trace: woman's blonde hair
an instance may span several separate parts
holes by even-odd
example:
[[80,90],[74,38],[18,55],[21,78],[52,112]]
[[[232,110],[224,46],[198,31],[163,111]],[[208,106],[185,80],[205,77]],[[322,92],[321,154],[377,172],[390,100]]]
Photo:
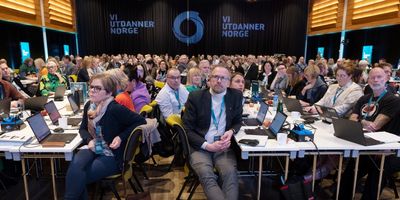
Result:
[[125,90],[128,84],[128,77],[122,70],[118,68],[113,68],[115,69],[107,70],[105,73],[109,75],[110,75],[110,77],[116,86],[123,90]]
[[314,78],[314,79],[318,77],[320,73],[320,70],[318,66],[314,65],[311,65],[307,66],[304,70],[304,74],[308,75],[312,78]]
[[187,85],[192,85],[193,83],[193,77],[196,75],[200,75],[201,77],[201,71],[198,67],[194,67],[190,69],[187,74]]

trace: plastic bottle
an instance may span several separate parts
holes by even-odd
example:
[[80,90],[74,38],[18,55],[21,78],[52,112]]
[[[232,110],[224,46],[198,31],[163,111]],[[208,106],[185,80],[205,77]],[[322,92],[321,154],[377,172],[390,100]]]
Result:
[[96,126],[96,136],[95,149],[95,153],[101,155],[103,154],[102,137],[102,127],[100,126]]
[[277,110],[278,104],[279,102],[278,95],[275,94],[273,97],[273,109],[274,111]]

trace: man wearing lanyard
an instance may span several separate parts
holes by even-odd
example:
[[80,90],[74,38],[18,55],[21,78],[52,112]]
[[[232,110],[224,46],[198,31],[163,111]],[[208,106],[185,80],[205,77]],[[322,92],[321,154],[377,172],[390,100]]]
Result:
[[[186,110],[183,117],[183,121],[188,137],[191,148],[190,163],[192,167],[198,176],[207,197],[207,199],[238,199],[238,186],[236,162],[235,155],[231,147],[231,141],[233,134],[237,133],[241,126],[243,108],[242,107],[242,96],[241,92],[235,89],[228,88],[230,81],[230,71],[226,68],[222,66],[216,66],[212,71],[209,78],[210,82],[210,90],[201,90],[190,93],[186,105]],[[218,177],[222,182],[221,186],[218,183]],[[214,172],[214,167],[218,172],[218,176]]]
[[[362,88],[357,84],[352,81],[352,78],[354,71],[352,66],[346,64],[338,66],[335,70],[336,78],[338,83],[330,85],[326,93],[316,104],[321,106],[330,107],[334,108],[340,117],[344,117],[351,109],[358,100],[363,94]],[[311,106],[304,109],[314,114],[318,114],[314,106]]]
[[[364,129],[371,132],[384,131],[390,132],[395,134],[399,134],[400,119],[399,121],[400,109],[400,99],[386,89],[386,85],[387,77],[383,69],[378,67],[375,67],[370,71],[368,81],[373,93],[364,95],[359,99],[354,107],[349,120],[360,121]],[[376,199],[377,195],[377,187],[379,175],[378,160],[370,156],[360,156],[358,176],[357,180],[368,174],[368,175],[365,185],[362,199]],[[351,199],[351,193],[353,181],[355,161],[351,160],[345,170],[341,184],[340,197],[339,199]],[[386,182],[385,177],[394,171],[399,170],[400,166],[393,163],[398,163],[398,158],[394,157],[388,157],[385,161],[385,167],[383,177],[382,186],[383,188]]]
[[160,91],[157,96],[155,100],[157,101],[162,114],[165,119],[172,114],[180,114],[186,101],[188,97],[189,92],[186,90],[185,86],[181,84],[181,78],[179,70],[176,68],[170,68],[167,73],[167,79],[166,84]]

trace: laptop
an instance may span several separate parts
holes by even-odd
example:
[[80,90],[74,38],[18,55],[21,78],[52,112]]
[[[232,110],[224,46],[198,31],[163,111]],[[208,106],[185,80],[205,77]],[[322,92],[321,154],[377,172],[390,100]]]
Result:
[[276,139],[277,134],[281,129],[286,120],[287,116],[287,115],[281,112],[277,112],[274,118],[269,127],[269,128],[266,129],[262,128],[250,129],[246,129],[244,130],[246,134],[251,135],[266,135],[271,139]]
[[54,101],[63,101],[64,99],[64,95],[66,90],[66,86],[65,85],[61,85],[57,87],[54,95]]
[[314,105],[323,122],[330,124],[331,124],[333,119],[338,119],[340,118],[338,114],[335,109],[331,107],[327,107],[315,104]]
[[3,117],[8,117],[10,112],[10,107],[11,99],[9,98],[5,98],[7,99],[0,100],[0,116]]
[[303,119],[308,119],[317,120],[318,118],[312,116],[312,114],[304,111],[302,106],[299,100],[285,97],[282,100],[286,107],[288,112],[296,111],[301,113]]
[[[58,121],[61,117],[61,115],[58,110],[54,102],[55,101],[51,101],[47,103],[46,103],[44,107],[45,107],[46,111],[47,112],[49,117],[51,120],[53,125],[58,125]],[[70,125],[75,126],[79,125],[79,124],[82,120],[82,118],[67,118],[67,124]]]
[[356,143],[361,145],[368,146],[380,144],[384,143],[382,142],[365,136],[363,131],[362,124],[358,122],[346,119],[342,119],[338,118],[340,119],[333,119],[334,133],[335,136],[342,139]]
[[263,122],[268,111],[268,106],[265,102],[261,101],[260,103],[260,107],[256,118],[243,119],[242,124],[245,126],[257,126],[262,125]]
[[28,117],[27,120],[33,132],[39,143],[43,145],[47,142],[63,142],[68,144],[69,143],[78,135],[76,134],[69,134],[65,133],[59,134],[51,134],[51,132],[43,117],[40,113]]
[[74,96],[71,94],[70,93],[67,97],[67,98],[69,102],[74,115],[78,114],[80,111],[80,104],[77,104],[74,99]]
[[26,110],[41,111],[44,109],[44,105],[47,103],[48,97],[46,96],[41,96],[39,97],[34,97],[26,99],[24,105]]

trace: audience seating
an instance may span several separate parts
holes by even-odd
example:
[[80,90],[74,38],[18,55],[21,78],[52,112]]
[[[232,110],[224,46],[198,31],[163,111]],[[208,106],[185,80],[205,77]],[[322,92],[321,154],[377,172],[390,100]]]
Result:
[[[128,139],[125,147],[123,159],[123,165],[121,173],[116,174],[105,178],[101,181],[103,185],[109,186],[112,191],[117,199],[120,200],[120,196],[117,191],[115,185],[117,180],[121,178],[123,181],[124,195],[126,195],[126,181],[128,181],[131,187],[135,193],[144,191],[140,183],[133,170],[134,158],[139,152],[140,150],[139,146],[142,141],[142,130],[139,128],[135,128],[137,129],[133,130]],[[132,181],[132,176],[137,184],[137,188]],[[104,190],[102,188],[100,200],[104,194]]]

